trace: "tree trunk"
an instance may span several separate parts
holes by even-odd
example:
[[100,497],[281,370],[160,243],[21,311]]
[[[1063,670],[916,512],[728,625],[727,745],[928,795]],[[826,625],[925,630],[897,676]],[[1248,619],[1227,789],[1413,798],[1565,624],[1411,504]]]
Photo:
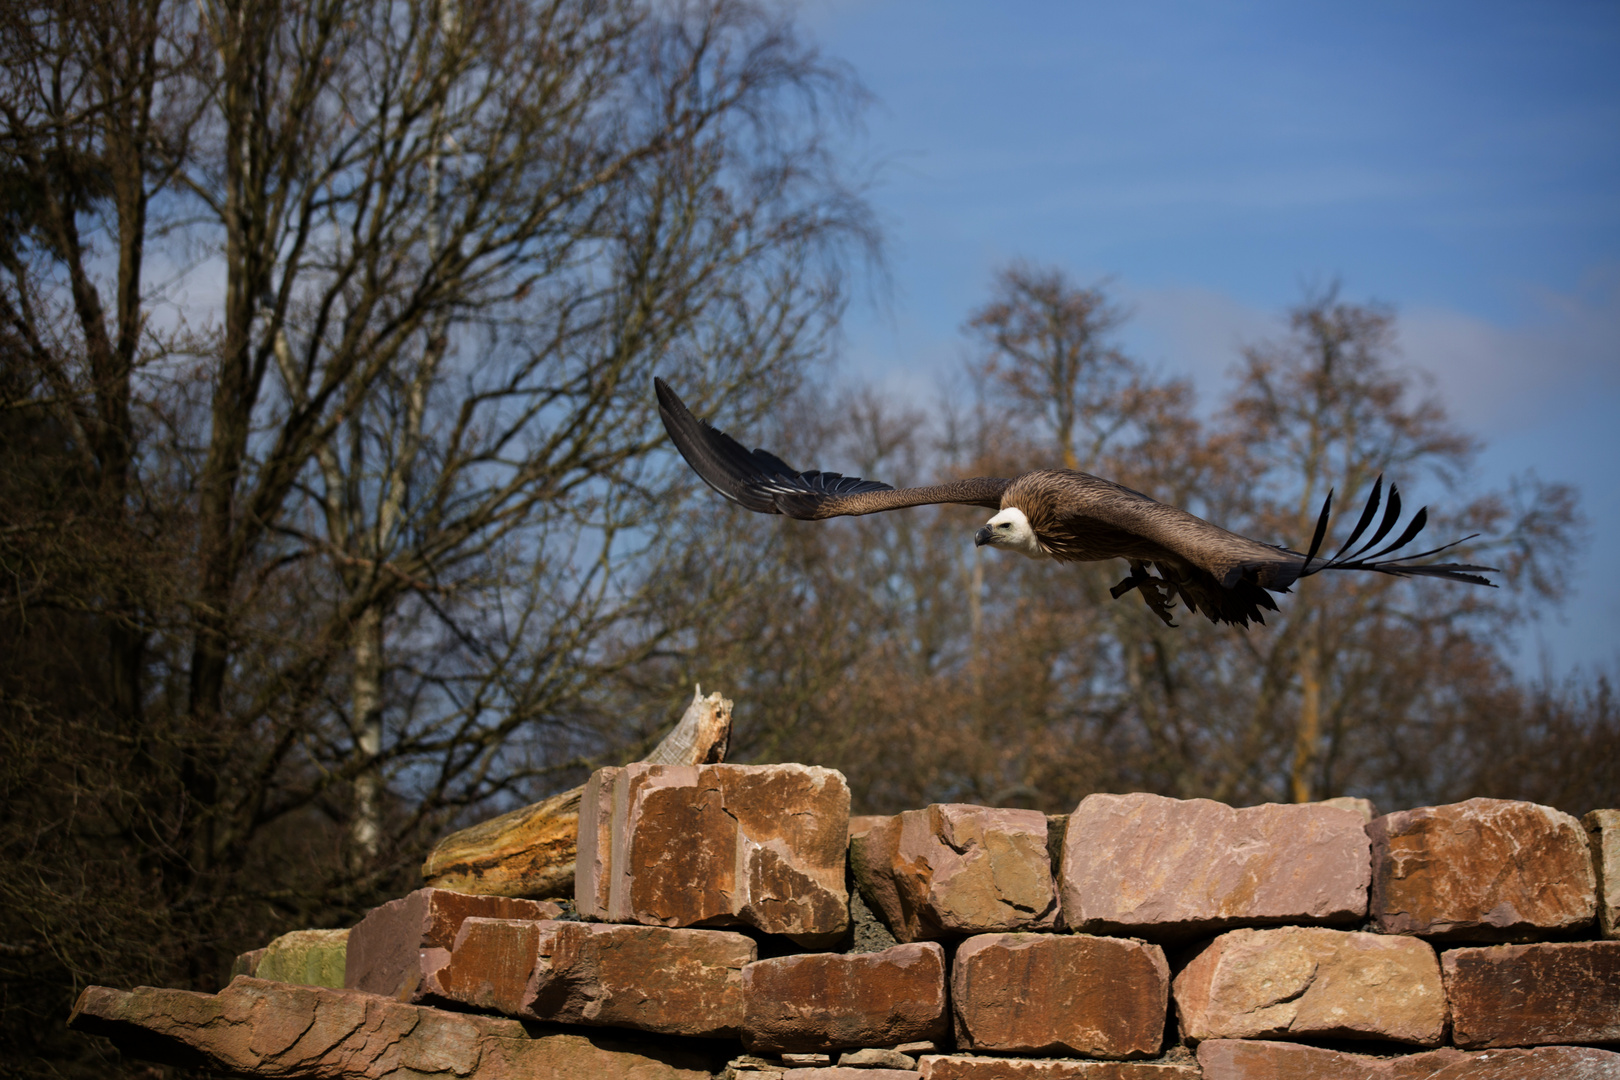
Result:
[[351,863],[357,868],[368,867],[376,860],[380,847],[381,826],[380,815],[381,777],[376,760],[382,748],[382,663],[383,633],[381,612],[374,606],[368,606],[360,616],[355,634],[352,685],[352,719],[358,757],[372,761],[356,777],[354,788],[355,805],[351,828]]

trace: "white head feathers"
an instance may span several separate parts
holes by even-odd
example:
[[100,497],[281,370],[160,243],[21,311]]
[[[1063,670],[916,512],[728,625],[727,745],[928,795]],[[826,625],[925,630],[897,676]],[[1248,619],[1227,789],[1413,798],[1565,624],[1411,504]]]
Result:
[[1033,558],[1048,558],[1049,554],[1039,541],[1024,512],[1014,507],[1000,509],[976,535],[976,542],[1020,553]]

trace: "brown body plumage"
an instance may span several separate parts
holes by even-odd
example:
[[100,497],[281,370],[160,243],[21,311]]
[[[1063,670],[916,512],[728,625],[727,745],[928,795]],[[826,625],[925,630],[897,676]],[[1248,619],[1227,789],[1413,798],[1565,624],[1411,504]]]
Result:
[[981,477],[924,487],[895,489],[886,484],[822,471],[797,472],[766,450],[749,451],[722,432],[695,418],[662,380],[655,380],[661,415],[672,440],[693,469],[716,491],[747,509],[808,520],[866,514],[914,506],[947,503],[982,506],[999,511],[976,535],[976,542],[1068,562],[1126,558],[1132,572],[1110,591],[1116,599],[1137,588],[1152,610],[1169,625],[1175,598],[1214,621],[1246,626],[1251,620],[1263,623],[1262,609],[1277,611],[1271,592],[1287,592],[1297,579],[1328,569],[1365,570],[1400,576],[1428,576],[1491,585],[1481,574],[1495,568],[1458,564],[1412,564],[1409,559],[1427,557],[1454,545],[1395,559],[1382,558],[1407,545],[1424,526],[1427,510],[1420,510],[1393,542],[1368,555],[1392,530],[1400,517],[1400,497],[1392,485],[1386,509],[1371,539],[1351,552],[1379,512],[1383,481],[1376,484],[1353,534],[1330,560],[1316,557],[1326,530],[1332,495],[1324,505],[1310,549],[1306,553],[1249,539],[1111,481],[1073,470],[1037,470],[1012,479]]

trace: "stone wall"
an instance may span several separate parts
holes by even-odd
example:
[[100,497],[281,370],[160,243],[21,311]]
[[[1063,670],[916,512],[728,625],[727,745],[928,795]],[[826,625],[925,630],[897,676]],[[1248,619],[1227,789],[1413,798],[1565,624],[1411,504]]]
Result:
[[1377,816],[1360,800],[1241,808],[1148,795],[1092,795],[1061,819],[1026,811],[949,804],[851,822],[843,776],[810,766],[631,766],[594,775],[582,801],[576,894],[571,905],[424,889],[375,910],[349,932],[292,935],[241,959],[234,981],[215,996],[160,989],[87,989],[71,1022],[140,1056],[268,1077],[593,1077],[831,1080],[1191,1080],[1620,1076],[1620,811],[1595,811],[1582,822],[1545,806],[1486,799]]

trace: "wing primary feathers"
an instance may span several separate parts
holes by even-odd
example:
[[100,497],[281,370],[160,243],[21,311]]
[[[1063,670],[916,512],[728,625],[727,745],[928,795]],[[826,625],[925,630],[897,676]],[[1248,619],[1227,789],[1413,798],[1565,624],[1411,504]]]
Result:
[[1371,522],[1381,503],[1383,477],[1381,473],[1375,481],[1374,488],[1352,533],[1341,547],[1329,561],[1331,563],[1337,562],[1358,540]]
[[1401,501],[1397,486],[1391,483],[1385,513],[1374,534],[1361,548],[1348,557],[1355,560],[1383,540],[1399,519],[1401,508]]
[[927,487],[896,490],[888,484],[825,470],[798,471],[763,448],[750,451],[730,436],[693,415],[663,379],[654,379],[661,417],[674,445],[691,467],[712,488],[731,501],[750,510],[812,520],[939,503],[961,503],[999,508],[1002,493],[1011,482],[1000,478],[980,477]]
[[1309,572],[1310,565],[1319,550],[1326,533],[1329,521],[1334,491],[1330,489],[1324,503],[1316,525],[1312,541],[1303,566],[1300,572],[1300,576],[1306,576]]
[[[1390,484],[1386,503],[1383,499],[1383,477],[1379,475],[1356,526],[1334,557],[1312,565],[1325,531],[1328,503],[1324,504],[1323,516],[1319,518],[1310,550],[1297,576],[1301,578],[1327,570],[1362,570],[1402,577],[1418,576],[1435,577],[1495,587],[1493,583],[1479,574],[1499,572],[1495,567],[1458,563],[1414,565],[1412,560],[1431,557],[1473,539],[1476,533],[1426,551],[1389,558],[1383,557],[1406,546],[1422,532],[1428,521],[1427,507],[1420,508],[1392,542],[1367,555],[1388,536],[1400,519],[1401,503],[1397,486]],[[1372,537],[1349,555],[1379,511],[1382,502],[1384,512]]]
[[1395,541],[1379,551],[1368,556],[1368,560],[1375,560],[1406,545],[1423,529],[1427,521],[1427,507],[1422,507],[1414,516],[1407,526]]

